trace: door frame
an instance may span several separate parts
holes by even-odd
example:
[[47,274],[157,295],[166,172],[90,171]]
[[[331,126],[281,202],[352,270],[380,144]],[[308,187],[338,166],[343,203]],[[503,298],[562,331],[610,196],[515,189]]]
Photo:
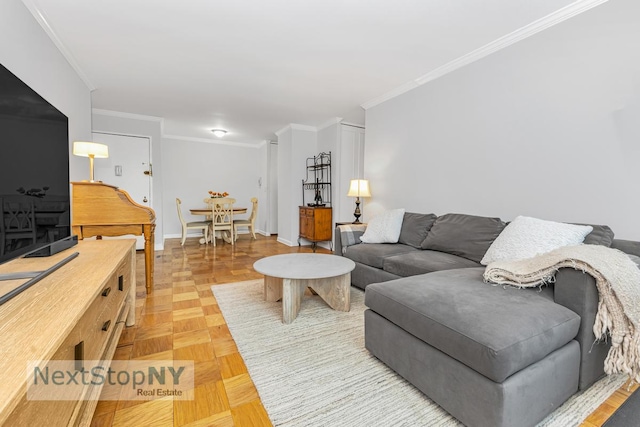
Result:
[[[149,140],[148,151],[149,155],[148,162],[151,167],[152,174],[153,172],[152,152],[153,148],[153,141],[151,136],[149,135],[136,134],[110,131],[92,130],[92,140],[93,138],[93,134],[103,134],[108,135],[128,137],[139,138],[145,138]],[[149,207],[153,209],[153,204],[154,200],[153,193],[153,174],[149,178]]]
[[[147,135],[112,131],[92,130],[92,141],[94,134],[102,134],[106,135],[127,137],[134,138],[143,138],[148,140],[148,162],[151,168],[152,175],[148,177],[149,185],[148,207],[155,210],[153,207],[154,202],[153,191],[153,164],[152,160],[153,140],[152,135]],[[145,243],[143,236],[136,236],[136,250]],[[164,245],[162,241],[159,245],[156,238],[154,250],[162,250]],[[156,222],[158,219],[156,215]]]

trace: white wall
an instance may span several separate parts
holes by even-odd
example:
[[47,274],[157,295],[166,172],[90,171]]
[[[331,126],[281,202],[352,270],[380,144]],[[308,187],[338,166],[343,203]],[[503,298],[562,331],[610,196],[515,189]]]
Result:
[[278,153],[278,143],[273,141],[268,142],[267,152],[268,158],[267,164],[268,180],[267,199],[268,201],[266,210],[264,210],[267,216],[267,223],[266,234],[269,235],[278,233]]
[[[332,206],[334,222],[349,222],[354,220],[355,198],[347,196],[350,180],[364,177],[364,129],[359,126],[344,124],[340,120],[335,123],[318,130],[318,152],[332,152]],[[364,199],[361,199],[363,212]]]
[[340,132],[341,126],[339,122],[336,122],[317,131],[317,153],[313,154],[316,155],[320,152],[331,153],[332,157],[331,181],[332,185],[331,192],[331,202],[333,221],[337,221],[340,217],[338,215],[340,202],[339,191],[340,166],[339,168],[340,157],[339,153],[340,149]]
[[269,182],[269,169],[268,165],[270,145],[270,141],[266,141],[257,148],[258,176],[257,181],[258,191],[255,196],[258,198],[258,214],[255,225],[256,231],[262,234],[268,235],[268,226],[267,224],[269,208],[268,200]]
[[163,207],[163,177],[161,123],[160,119],[151,119],[137,118],[133,115],[127,116],[123,114],[98,110],[94,110],[92,117],[92,127],[94,132],[102,132],[136,136],[142,136],[149,137],[151,142],[151,161],[153,170],[152,185],[152,197],[153,207],[156,214],[155,245],[157,250],[163,249],[163,239],[160,237],[164,235],[164,223],[165,213]]
[[187,221],[201,220],[203,217],[191,217],[188,211],[190,208],[205,207],[203,200],[208,196],[208,191],[227,192],[236,200],[236,205],[246,207],[249,213],[251,207],[250,198],[259,196],[258,180],[261,169],[260,152],[257,147],[236,146],[221,144],[177,140],[164,137],[162,143],[163,175],[163,189],[164,237],[180,237],[181,228],[176,209],[176,196],[182,200],[183,212]]
[[1,0],[0,5],[0,63],[68,117],[69,131],[70,181],[87,179],[87,159],[71,155],[72,140],[86,140],[91,137],[91,108],[90,91],[20,0]]
[[640,52],[637,45],[640,38],[640,2],[628,0],[611,1],[425,85],[369,109],[366,113],[367,140],[365,152],[365,178],[370,179],[373,196],[368,206],[370,213],[386,208],[405,207],[408,211],[443,213],[456,212],[500,217],[508,221],[520,214],[555,220],[608,224],[619,238],[640,240],[640,201],[637,190],[640,179]]
[[278,241],[289,246],[296,245],[299,233],[299,207],[302,203],[302,181],[306,176],[306,159],[317,154],[317,133],[315,128],[292,124],[277,132],[278,140]]

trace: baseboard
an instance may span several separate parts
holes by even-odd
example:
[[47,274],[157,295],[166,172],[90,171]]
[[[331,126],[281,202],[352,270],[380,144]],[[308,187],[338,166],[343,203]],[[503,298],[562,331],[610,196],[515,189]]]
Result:
[[291,247],[296,245],[294,243],[288,240],[284,239],[280,237],[278,237],[277,240],[277,242],[284,244]]

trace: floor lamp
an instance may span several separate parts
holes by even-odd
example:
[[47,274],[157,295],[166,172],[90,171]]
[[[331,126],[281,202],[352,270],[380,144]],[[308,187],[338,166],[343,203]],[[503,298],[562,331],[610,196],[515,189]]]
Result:
[[354,212],[355,220],[352,224],[361,224],[359,219],[361,215],[360,204],[360,197],[371,197],[368,180],[356,179],[350,181],[350,187],[347,196],[350,197],[356,197],[356,207]]

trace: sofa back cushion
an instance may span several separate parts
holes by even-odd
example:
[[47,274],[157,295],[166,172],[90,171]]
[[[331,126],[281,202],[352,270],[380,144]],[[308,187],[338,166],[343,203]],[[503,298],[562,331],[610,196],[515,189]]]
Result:
[[585,238],[583,243],[585,244],[600,245],[608,247],[611,247],[614,239],[614,233],[611,228],[605,225],[579,224],[575,225],[590,225],[593,229]]
[[505,223],[498,218],[484,217],[471,215],[450,213],[437,218],[421,246],[424,249],[440,251],[460,256],[477,262],[481,260],[492,243],[505,227]]
[[428,233],[437,218],[436,214],[425,214],[405,212],[399,238],[398,243],[405,244],[416,248],[420,248]]

